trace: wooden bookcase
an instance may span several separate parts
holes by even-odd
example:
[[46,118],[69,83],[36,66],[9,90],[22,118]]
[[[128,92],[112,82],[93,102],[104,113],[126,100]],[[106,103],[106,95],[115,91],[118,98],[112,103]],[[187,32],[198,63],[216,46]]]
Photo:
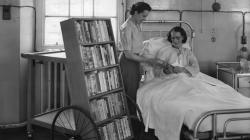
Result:
[[92,117],[98,127],[101,136],[103,140],[124,140],[132,139],[133,137],[130,120],[128,118],[128,110],[126,98],[124,94],[124,91],[120,69],[117,58],[115,43],[110,19],[106,18],[74,18],[61,22],[61,26],[65,50],[67,59],[66,60],[66,66],[72,105],[76,105],[87,111]]

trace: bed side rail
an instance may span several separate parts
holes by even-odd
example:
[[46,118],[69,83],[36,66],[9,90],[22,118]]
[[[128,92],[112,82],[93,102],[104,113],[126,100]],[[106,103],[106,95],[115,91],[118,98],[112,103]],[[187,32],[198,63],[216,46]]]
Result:
[[[247,135],[245,134],[241,136],[237,136],[229,137],[226,135],[226,128],[229,123],[235,121],[250,120],[250,117],[234,118],[227,119],[224,124],[223,132],[223,136],[222,138],[218,138],[217,131],[217,117],[218,115],[227,114],[237,114],[246,113],[250,113],[250,108],[246,108],[244,109],[233,109],[221,110],[217,110],[209,111],[204,113],[195,121],[193,129],[194,131],[194,140],[198,140],[198,131],[201,124],[207,117],[211,116],[212,118],[212,138],[213,140],[218,139],[222,140],[223,139],[232,139],[241,138]],[[249,137],[250,135],[250,134],[248,134]]]

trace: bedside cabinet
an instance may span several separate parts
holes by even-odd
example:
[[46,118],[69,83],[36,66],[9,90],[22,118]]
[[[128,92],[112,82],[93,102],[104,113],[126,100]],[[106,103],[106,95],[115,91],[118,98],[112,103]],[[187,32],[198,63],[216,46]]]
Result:
[[239,92],[240,93],[245,96],[250,98],[250,70],[248,69],[242,69],[239,62],[216,62],[217,78],[218,79],[229,85]]

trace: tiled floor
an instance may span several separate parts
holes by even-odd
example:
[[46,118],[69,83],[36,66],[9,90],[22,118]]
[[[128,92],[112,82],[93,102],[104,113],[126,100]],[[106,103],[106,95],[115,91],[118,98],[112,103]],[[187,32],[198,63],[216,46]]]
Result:
[[[27,137],[26,128],[19,128],[17,129],[12,129],[0,130],[0,140],[28,140]],[[38,126],[34,127],[33,126],[34,131],[33,135],[33,139],[31,140],[50,140],[50,131],[47,129],[40,127],[36,127]],[[142,136],[141,140],[157,140],[157,138],[151,134],[147,133],[143,133]],[[60,140],[60,138],[57,138],[57,140]]]

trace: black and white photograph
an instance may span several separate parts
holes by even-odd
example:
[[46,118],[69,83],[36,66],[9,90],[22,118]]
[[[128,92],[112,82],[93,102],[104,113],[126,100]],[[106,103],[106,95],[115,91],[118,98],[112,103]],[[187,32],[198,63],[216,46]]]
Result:
[[250,0],[0,0],[0,140],[250,140]]

